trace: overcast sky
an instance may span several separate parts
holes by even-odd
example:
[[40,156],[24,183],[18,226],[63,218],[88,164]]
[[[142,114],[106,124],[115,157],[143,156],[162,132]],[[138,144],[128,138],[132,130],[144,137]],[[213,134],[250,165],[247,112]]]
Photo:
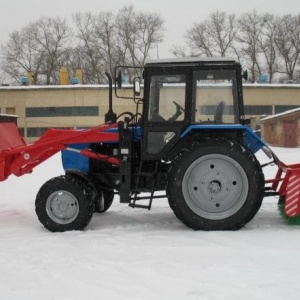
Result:
[[72,14],[78,12],[90,12],[97,13],[101,11],[111,11],[115,13],[121,8],[126,5],[133,5],[136,11],[153,12],[159,13],[165,21],[165,28],[166,28],[164,41],[159,50],[161,58],[171,57],[170,48],[174,45],[182,45],[184,42],[183,38],[184,32],[188,29],[195,23],[205,20],[209,14],[218,10],[239,15],[245,12],[250,12],[255,9],[259,12],[268,12],[275,15],[294,14],[300,14],[300,0],[294,0],[204,0],[206,1],[198,0],[45,0],[0,0],[0,43],[3,44],[7,40],[9,35],[12,31],[19,30],[24,26],[44,16],[54,17],[59,16],[71,20]]

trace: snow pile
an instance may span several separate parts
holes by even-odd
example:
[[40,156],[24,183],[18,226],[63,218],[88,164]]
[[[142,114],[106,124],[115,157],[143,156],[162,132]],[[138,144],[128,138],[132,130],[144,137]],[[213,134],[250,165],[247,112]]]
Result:
[[[0,266],[0,299],[9,300],[23,299],[38,300],[50,300],[147,299],[223,299],[286,299],[290,300],[298,299],[300,290],[297,280],[299,273],[300,258],[298,253],[300,246],[300,227],[286,226],[277,213],[276,198],[266,198],[261,209],[253,220],[244,228],[235,232],[205,232],[189,230],[173,214],[166,200],[155,200],[151,211],[132,209],[125,204],[119,204],[117,198],[108,212],[102,215],[96,213],[85,231],[79,232],[52,233],[44,229],[37,219],[34,210],[34,199],[39,188],[46,180],[63,173],[60,164],[60,156],[56,155],[36,169],[33,174],[17,178],[12,177],[0,184],[1,191],[0,212]],[[272,148],[280,159],[287,163],[294,163],[300,161],[299,149]],[[270,178],[275,171],[273,167],[266,167],[266,177]]]

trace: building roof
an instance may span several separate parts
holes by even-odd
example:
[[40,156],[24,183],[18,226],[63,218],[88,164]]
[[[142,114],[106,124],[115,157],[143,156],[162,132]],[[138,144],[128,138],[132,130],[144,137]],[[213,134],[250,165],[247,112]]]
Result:
[[266,117],[261,119],[260,121],[262,122],[266,122],[270,120],[278,118],[283,117],[297,113],[300,113],[300,106],[299,108],[295,108],[295,109],[288,110],[284,112],[269,116]]
[[18,115],[10,114],[8,114],[0,113],[0,117],[18,117]]

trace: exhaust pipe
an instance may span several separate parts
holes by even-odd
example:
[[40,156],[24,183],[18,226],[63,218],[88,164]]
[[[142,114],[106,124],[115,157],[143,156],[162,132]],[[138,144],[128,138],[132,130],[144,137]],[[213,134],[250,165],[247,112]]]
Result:
[[117,119],[117,115],[113,112],[112,105],[112,79],[109,73],[105,72],[106,75],[108,79],[109,83],[109,109],[107,113],[105,115],[105,123],[116,123]]

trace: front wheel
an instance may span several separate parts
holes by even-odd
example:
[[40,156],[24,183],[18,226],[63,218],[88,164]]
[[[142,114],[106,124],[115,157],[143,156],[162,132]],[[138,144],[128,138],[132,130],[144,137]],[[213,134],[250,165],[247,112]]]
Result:
[[240,228],[250,221],[254,217],[261,205],[263,197],[264,185],[264,178],[261,167],[254,155],[235,142],[222,139],[209,139],[202,143],[196,143],[176,158],[168,174],[167,192],[169,203],[175,214],[184,224],[196,230],[235,230]]
[[36,213],[40,222],[44,225],[44,227],[53,232],[60,232],[72,230],[83,230],[91,220],[94,208],[93,205],[93,196],[92,189],[86,182],[70,176],[59,176],[47,181],[40,189],[36,197],[35,205],[36,209]]

